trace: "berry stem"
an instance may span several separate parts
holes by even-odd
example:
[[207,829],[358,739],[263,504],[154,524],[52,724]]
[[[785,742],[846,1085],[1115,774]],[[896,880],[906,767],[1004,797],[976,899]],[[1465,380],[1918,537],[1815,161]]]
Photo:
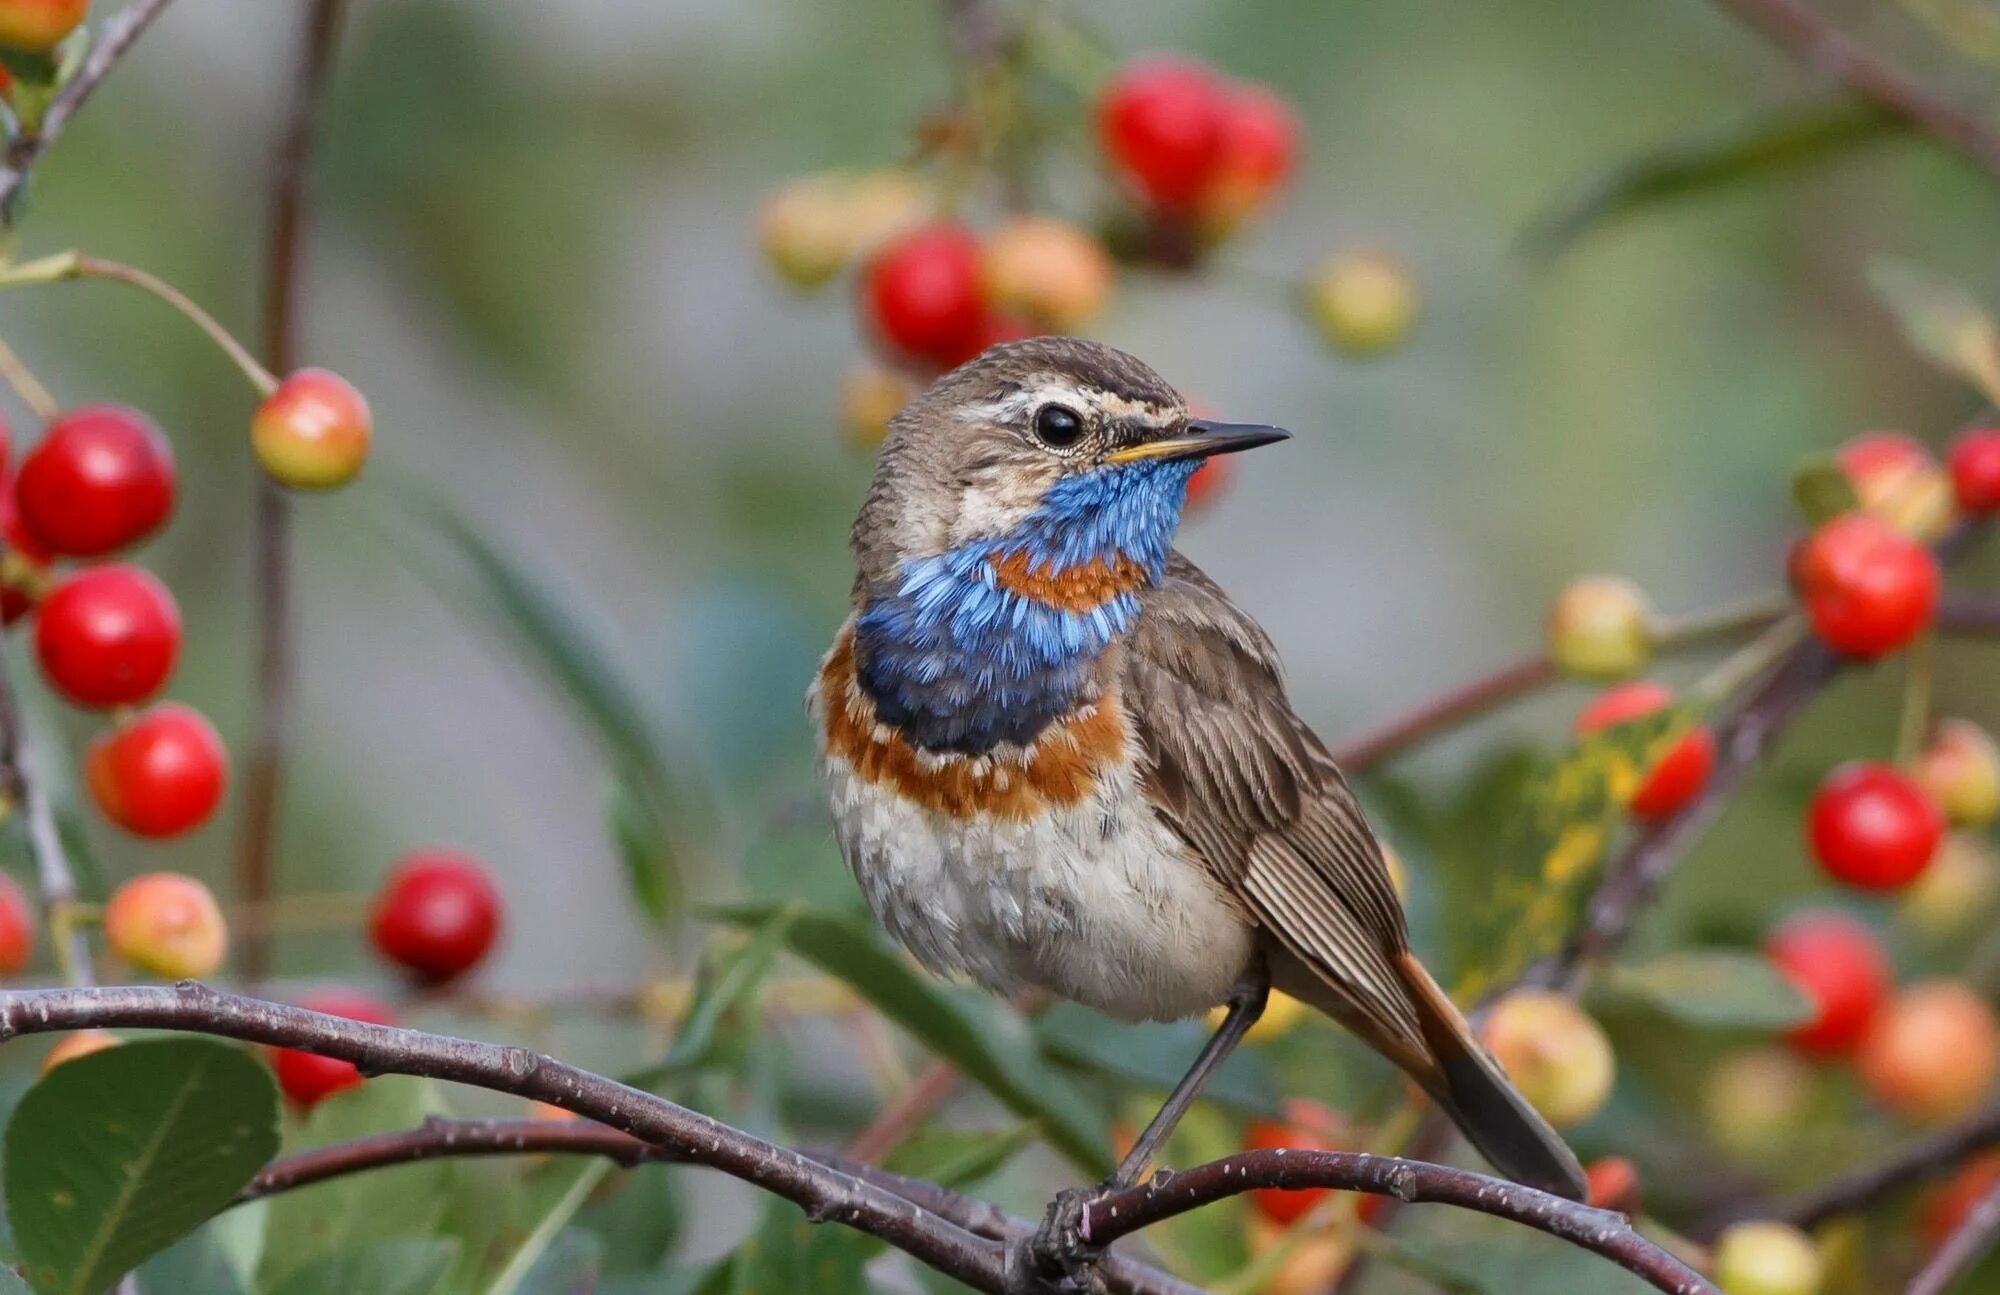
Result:
[[1807,639],[1809,632],[1803,617],[1790,616],[1771,624],[1758,638],[1727,658],[1696,683],[1691,695],[1705,706],[1720,703],[1736,693],[1777,664]]
[[43,422],[51,422],[61,415],[61,406],[54,396],[33,374],[10,347],[0,341],[0,377]]
[[176,288],[146,271],[120,263],[76,254],[72,273],[76,276],[106,279],[129,284],[155,296],[180,313],[207,334],[244,375],[261,396],[268,396],[277,386],[277,378],[263,367],[235,337],[209,314]]
[[1653,628],[1654,643],[1658,649],[1688,649],[1721,640],[1730,640],[1765,629],[1783,617],[1791,608],[1791,600],[1787,596],[1774,594],[1754,596],[1707,611],[1662,618]]
[[1913,641],[1905,652],[1904,688],[1893,761],[1901,768],[1910,765],[1920,753],[1930,726],[1934,678],[1934,632],[1926,632]]

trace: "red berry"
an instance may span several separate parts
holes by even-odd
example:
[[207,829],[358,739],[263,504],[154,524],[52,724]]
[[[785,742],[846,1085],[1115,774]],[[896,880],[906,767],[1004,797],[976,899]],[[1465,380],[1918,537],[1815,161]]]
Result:
[[[1286,1121],[1255,1120],[1246,1131],[1245,1149],[1250,1150],[1276,1149],[1343,1150],[1338,1139],[1348,1131],[1340,1114],[1317,1103],[1299,1098],[1285,1101]],[[1303,1216],[1333,1191],[1329,1188],[1285,1189],[1263,1188],[1250,1192],[1253,1205],[1270,1221],[1287,1227]]]
[[1859,888],[1878,891],[1898,889],[1915,880],[1929,864],[1945,834],[1945,819],[1936,804],[1907,776],[1887,764],[1856,761],[1837,767],[1822,783],[1810,805],[1807,828],[1812,853],[1828,876]]
[[85,765],[86,782],[96,804],[109,820],[135,835],[152,838],[174,837],[198,827],[211,816],[223,796],[227,773],[227,753],[215,730],[201,714],[183,705],[169,703],[158,706],[99,736],[88,748]]
[[44,438],[25,456],[19,471],[19,502],[25,523],[54,553],[76,557],[102,556],[137,542],[158,528],[171,513],[175,495],[175,472],[171,446],[162,432],[142,413],[125,407],[104,405],[80,407],[52,421]]
[[477,965],[492,947],[501,925],[501,900],[484,867],[468,857],[440,849],[408,854],[393,867],[373,906],[370,930],[375,947],[385,957],[412,971],[422,980],[434,983],[449,980]]
[[1968,513],[1985,513],[2000,509],[2000,428],[1980,428],[1967,431],[1957,438],[1949,451],[1948,465],[1958,505]]
[[363,469],[372,440],[372,415],[364,395],[339,375],[323,369],[307,368],[288,374],[259,405],[252,419],[251,436],[253,449],[266,472],[277,482],[294,489],[328,490],[346,483]]
[[1234,470],[1231,460],[1225,457],[1211,457],[1202,464],[1189,479],[1186,490],[1185,509],[1196,510],[1210,506],[1227,486]]
[[[300,1107],[310,1107],[329,1096],[362,1083],[363,1077],[353,1063],[297,1050],[273,1048],[269,1059],[282,1092]],[[392,1011],[383,1003],[359,991],[331,990],[302,996],[297,1005],[305,1009],[376,1025],[395,1025]]]
[[0,476],[0,625],[12,625],[33,610],[49,578],[49,565],[52,557],[40,539],[27,529],[20,516],[17,498],[17,478]]
[[1608,1156],[1591,1162],[1585,1169],[1587,1192],[1586,1203],[1595,1208],[1612,1210],[1630,1215],[1639,1214],[1641,1201],[1639,1172],[1635,1164],[1624,1156]]
[[1937,561],[1929,551],[1875,516],[1849,513],[1831,520],[1812,533],[1792,557],[1791,572],[1816,633],[1833,649],[1855,657],[1875,658],[1903,647],[1929,625],[1937,603],[1941,579]]
[[1105,88],[1097,110],[1101,144],[1117,172],[1154,208],[1171,215],[1193,215],[1209,189],[1223,155],[1228,107],[1226,89],[1208,68],[1188,59],[1162,57],[1139,60],[1122,69]]
[[163,687],[176,662],[182,634],[178,611],[170,592],[153,575],[132,566],[111,565],[84,570],[63,581],[46,597],[36,624],[35,646],[45,675],[56,690],[78,706],[100,709],[143,702]]
[[1889,961],[1869,929],[1854,919],[1836,912],[1811,912],[1789,919],[1766,939],[1765,952],[1775,970],[1793,984],[1812,1006],[1814,1016],[1785,1036],[1796,1050],[1819,1059],[1853,1053],[1891,990]]
[[[1712,770],[1716,756],[1715,739],[1706,727],[1694,727],[1654,764],[1627,806],[1635,818],[1649,822],[1671,816],[1701,792]],[[1654,681],[1636,681],[1607,689],[1578,715],[1574,729],[1579,736],[1631,722],[1662,710],[1673,702],[1672,690]]]
[[863,304],[874,331],[892,351],[905,358],[949,368],[978,353],[989,322],[984,296],[978,243],[967,230],[952,224],[935,224],[918,229],[887,245],[869,265],[863,284]]
[[1298,147],[1299,125],[1296,115],[1283,99],[1262,86],[1242,85],[1231,88],[1224,108],[1218,159],[1201,201],[1204,217],[1226,229],[1266,204],[1293,171]]
[[18,883],[8,874],[0,873],[0,975],[14,975],[25,969],[31,958],[35,943],[35,930],[33,912]]

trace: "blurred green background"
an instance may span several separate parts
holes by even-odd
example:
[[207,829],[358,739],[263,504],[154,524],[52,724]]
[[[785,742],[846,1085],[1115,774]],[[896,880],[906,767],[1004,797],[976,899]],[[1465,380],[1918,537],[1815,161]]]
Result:
[[[564,703],[451,586],[453,568],[411,521],[411,484],[446,498],[554,593],[637,686],[701,838],[685,855],[693,897],[852,896],[829,836],[814,818],[803,688],[848,599],[846,532],[870,468],[836,431],[837,382],[863,351],[845,292],[798,300],[759,263],[752,237],[758,199],[793,174],[900,158],[915,120],[949,93],[950,67],[936,7],[879,1],[364,0],[355,4],[322,127],[303,352],[365,388],[377,413],[377,460],[359,488],[297,505],[302,696],[281,824],[280,885],[286,892],[365,891],[398,852],[428,842],[465,847],[497,871],[514,919],[487,983],[510,992],[615,980],[692,959],[647,937],[603,828],[607,762]],[[1587,569],[1628,573],[1674,611],[1773,589],[1795,522],[1786,479],[1795,460],[1870,428],[1903,427],[1938,442],[1974,407],[1965,389],[1915,359],[1864,281],[1870,258],[1897,256],[2000,302],[2000,184],[1933,147],[1900,136],[1605,224],[1553,262],[1524,254],[1522,232],[1579,186],[1636,156],[1815,98],[1822,90],[1716,8],[1687,0],[1635,4],[1117,0],[1088,11],[1118,53],[1182,48],[1284,94],[1306,121],[1302,171],[1292,195],[1208,276],[1129,275],[1097,330],[1224,414],[1292,427],[1294,443],[1251,459],[1183,543],[1275,636],[1300,707],[1330,740],[1533,647],[1551,591]],[[288,90],[297,6],[181,0],[40,166],[24,233],[28,253],[73,245],[160,273],[253,334],[267,166]],[[251,717],[249,392],[206,342],[153,302],[89,283],[0,296],[0,330],[65,401],[126,400],[157,416],[181,455],[183,500],[170,530],[141,555],[181,597],[188,645],[174,694],[205,709],[239,750]],[[1677,878],[1644,940],[1748,942],[1812,884],[1795,827],[1802,796],[1834,760],[1888,753],[1897,688],[1893,668],[1843,682]],[[1425,318],[1408,347],[1368,363],[1329,355],[1280,286],[1324,253],[1360,243],[1391,249],[1421,280]],[[1493,749],[1558,742],[1582,692],[1559,691],[1397,766],[1422,796],[1444,794]],[[226,884],[234,801],[209,829],[167,850],[89,832],[104,877],[169,865]],[[1899,56],[1979,95],[2000,80],[1890,7],[1850,5],[1843,15]],[[1945,651],[1941,709],[2000,723],[1994,647]],[[386,982],[352,932],[285,940],[284,975]],[[88,729],[38,695],[37,715],[74,739]],[[1416,908],[1435,907],[1415,850]]]

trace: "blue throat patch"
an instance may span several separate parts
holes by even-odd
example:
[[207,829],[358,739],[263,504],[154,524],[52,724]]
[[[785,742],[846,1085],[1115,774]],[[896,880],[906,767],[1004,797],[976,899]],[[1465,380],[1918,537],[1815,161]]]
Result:
[[920,748],[977,755],[1004,743],[1025,745],[1077,704],[1104,648],[1133,627],[1139,613],[1138,594],[1123,590],[1087,611],[1065,609],[1001,586],[994,563],[1024,557],[1030,570],[1053,577],[1080,567],[1135,563],[1154,585],[1160,581],[1185,499],[1186,484],[1200,463],[1185,460],[1100,467],[1064,478],[1049,489],[1038,509],[1010,534],[900,563],[896,586],[871,589],[856,626],[857,677],[882,719]]

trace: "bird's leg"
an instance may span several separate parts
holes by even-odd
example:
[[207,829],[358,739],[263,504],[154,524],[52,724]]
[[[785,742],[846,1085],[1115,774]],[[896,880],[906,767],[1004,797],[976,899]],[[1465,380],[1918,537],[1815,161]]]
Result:
[[1262,955],[1255,957],[1226,998],[1226,1016],[1178,1084],[1105,1185],[1106,1190],[1119,1190],[1136,1184],[1217,1068],[1225,1061],[1263,1014],[1271,988],[1268,969]]
[[[1143,1176],[1155,1157],[1214,1072],[1236,1048],[1265,1011],[1270,989],[1269,969],[1261,955],[1254,958],[1227,997],[1225,1018],[1109,1179],[1094,1188],[1065,1190],[1053,1200],[1038,1231],[1027,1243],[1026,1263],[1013,1290],[1056,1289],[1092,1290],[1096,1275],[1088,1269],[1101,1252],[1082,1236],[1085,1208],[1100,1195],[1132,1186]],[[1037,1280],[1055,1285],[1034,1285]]]

